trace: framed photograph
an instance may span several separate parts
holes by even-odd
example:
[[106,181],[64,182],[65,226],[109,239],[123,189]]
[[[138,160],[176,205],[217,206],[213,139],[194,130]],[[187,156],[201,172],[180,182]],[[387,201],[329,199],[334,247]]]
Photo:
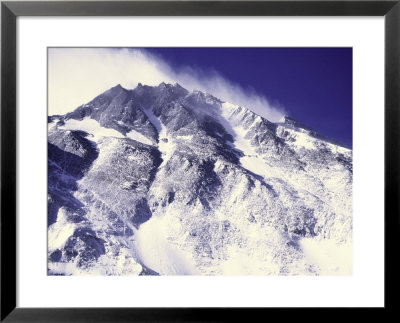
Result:
[[1,320],[6,322],[29,321],[79,322],[88,321],[240,321],[272,309],[359,308],[393,309],[395,304],[390,292],[398,281],[393,260],[398,232],[398,157],[400,4],[396,1],[155,1],[34,2],[4,1],[1,7]]

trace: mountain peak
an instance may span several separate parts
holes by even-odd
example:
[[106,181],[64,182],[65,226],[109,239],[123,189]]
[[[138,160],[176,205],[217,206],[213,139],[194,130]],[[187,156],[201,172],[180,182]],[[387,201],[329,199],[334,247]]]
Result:
[[[99,273],[110,275],[188,275],[306,275],[337,274],[340,263],[334,259],[326,266],[325,253],[338,243],[351,250],[352,218],[352,152],[315,137],[313,132],[303,130],[293,118],[285,116],[275,125],[248,109],[222,101],[206,92],[198,91],[189,92],[179,85],[163,83],[153,86],[138,84],[135,89],[125,89],[119,84],[64,117],[50,117],[48,141],[48,275]],[[308,250],[317,250],[321,255],[321,267]]]
[[111,88],[114,89],[122,89],[124,88],[120,85],[122,84],[118,84],[115,86]]
[[179,84],[175,82],[176,83],[170,83],[162,82],[157,86],[160,88],[173,88],[179,86],[180,88],[180,85]]
[[175,88],[186,89],[179,84],[180,83],[175,82],[172,84]]
[[104,94],[107,95],[113,96],[117,95],[123,91],[127,91],[126,89],[121,86],[121,84],[118,84],[114,86],[107,90],[102,94],[100,96]]

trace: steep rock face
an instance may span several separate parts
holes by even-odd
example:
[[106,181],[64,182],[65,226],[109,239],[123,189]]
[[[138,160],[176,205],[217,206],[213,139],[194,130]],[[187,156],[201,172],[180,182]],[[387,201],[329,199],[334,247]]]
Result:
[[53,224],[56,220],[59,209],[61,207],[67,208],[71,216],[71,220],[81,218],[83,211],[81,202],[72,196],[73,192],[77,190],[77,181],[84,176],[85,171],[89,168],[91,164],[98,156],[98,150],[84,137],[88,134],[80,131],[58,130],[60,131],[50,131],[48,137],[48,225]]
[[[273,123],[245,108],[221,101],[209,94],[198,91],[189,92],[179,85],[161,83],[157,88],[139,84],[133,91],[116,86],[64,116],[49,116],[49,274],[65,274],[146,275],[150,274],[253,275],[288,275],[351,274],[352,218],[352,151],[325,138],[287,117],[278,123]],[[331,256],[331,250],[339,251],[345,261]]]

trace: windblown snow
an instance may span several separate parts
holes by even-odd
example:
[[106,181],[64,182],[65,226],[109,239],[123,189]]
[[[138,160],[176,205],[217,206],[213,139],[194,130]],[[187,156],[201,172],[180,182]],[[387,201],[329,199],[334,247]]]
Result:
[[153,87],[140,84],[130,91],[118,85],[64,116],[50,116],[48,130],[49,173],[48,202],[48,275],[350,275],[352,271],[352,151],[285,117],[277,123],[271,122],[246,108],[222,101],[210,94],[197,91],[190,92],[178,85],[162,84]]

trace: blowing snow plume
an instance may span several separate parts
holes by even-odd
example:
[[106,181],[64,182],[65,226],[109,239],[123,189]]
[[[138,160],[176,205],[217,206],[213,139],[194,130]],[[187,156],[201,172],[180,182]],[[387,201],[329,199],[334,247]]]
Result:
[[48,54],[48,67],[49,115],[56,114],[64,114],[89,101],[98,94],[118,84],[128,89],[135,88],[138,83],[154,86],[162,82],[171,83],[178,83],[189,90],[198,90],[210,93],[221,99],[247,108],[271,121],[276,122],[285,114],[282,107],[271,105],[266,97],[257,93],[254,89],[244,87],[227,79],[216,70],[208,71],[195,66],[184,66],[177,69],[172,67],[160,56],[155,55],[144,49],[110,48],[50,48]]

